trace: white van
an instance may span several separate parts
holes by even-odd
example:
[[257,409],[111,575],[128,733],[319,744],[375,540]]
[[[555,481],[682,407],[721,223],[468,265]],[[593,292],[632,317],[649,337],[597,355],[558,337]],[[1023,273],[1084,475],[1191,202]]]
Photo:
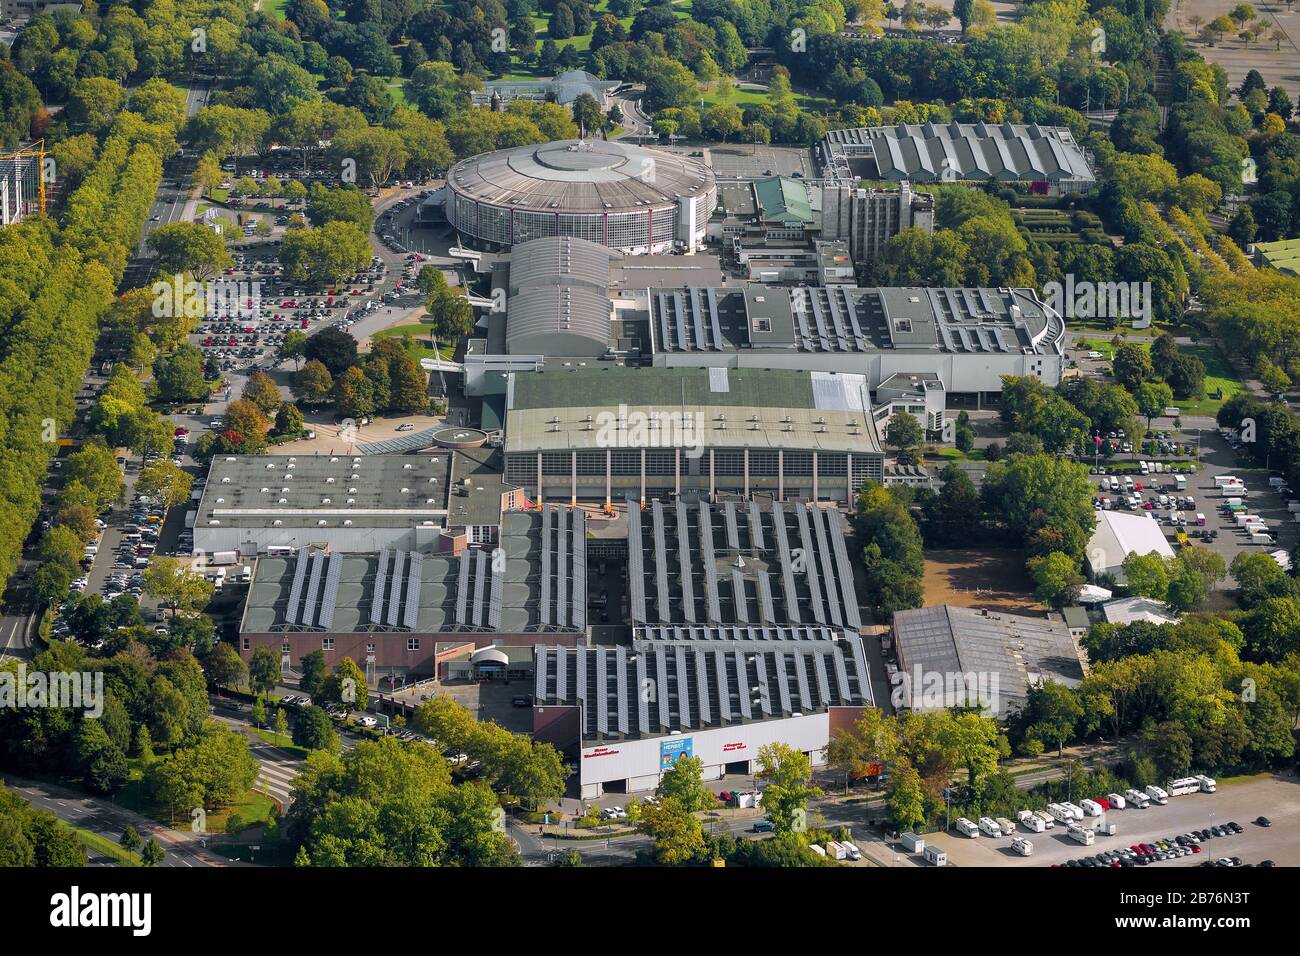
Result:
[[840,841],[847,857],[851,861],[857,861],[861,860],[861,852],[851,841]]
[[968,819],[963,817],[957,820],[954,825],[958,832],[970,838],[978,838],[980,832],[979,827]]

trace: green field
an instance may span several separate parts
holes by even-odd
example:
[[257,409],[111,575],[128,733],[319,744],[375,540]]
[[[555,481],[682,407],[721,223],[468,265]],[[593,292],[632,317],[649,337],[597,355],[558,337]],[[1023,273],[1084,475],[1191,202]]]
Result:
[[98,856],[106,857],[116,860],[119,865],[137,867],[143,864],[138,854],[126,850],[104,836],[79,828],[74,828],[74,832],[77,839],[86,849],[92,858]]
[[[1243,384],[1217,347],[1212,345],[1180,345],[1182,351],[1200,358],[1206,369],[1205,386],[1205,398],[1196,400],[1174,398],[1174,403],[1184,415],[1212,416],[1234,395],[1244,390]],[[1100,352],[1109,360],[1113,358],[1114,349],[1109,339],[1077,339],[1076,344],[1083,349]],[[1150,342],[1136,342],[1143,349],[1149,351]],[[1217,393],[1219,397],[1215,398],[1209,397]]]
[[259,9],[273,16],[277,19],[282,20],[285,18],[285,8],[288,0],[261,0]]
[[423,323],[408,323],[381,330],[375,333],[371,338],[396,338],[403,341],[405,351],[418,363],[421,358],[440,358],[450,360],[454,354],[454,348],[444,345],[436,352],[430,343],[431,326]]

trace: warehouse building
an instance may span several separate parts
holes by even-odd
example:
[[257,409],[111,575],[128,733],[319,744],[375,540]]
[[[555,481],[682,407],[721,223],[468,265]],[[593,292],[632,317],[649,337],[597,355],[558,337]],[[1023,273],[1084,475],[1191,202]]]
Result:
[[1048,680],[1074,687],[1084,678],[1080,656],[1068,625],[1061,619],[999,613],[950,605],[942,605],[895,612],[891,635],[898,659],[898,671],[892,675],[892,695],[896,707],[911,710],[934,710],[952,707],[977,707],[994,716],[1003,717],[1022,706],[1031,687]]
[[639,501],[681,494],[717,495],[765,493],[776,497],[849,502],[863,481],[883,474],[883,454],[869,414],[869,399],[863,375],[778,369],[646,368],[595,365],[542,371],[513,371],[505,380],[505,480],[534,498],[611,503],[629,497]]
[[761,747],[779,741],[807,754],[813,766],[825,765],[825,748],[834,732],[851,726],[873,699],[860,637],[826,631],[799,633],[770,628],[750,639],[689,641],[642,639],[628,647],[536,648],[534,738],[566,748],[577,742],[581,754],[577,762],[582,799],[595,799],[603,793],[650,790],[657,786],[664,771],[683,755],[702,759],[705,779],[717,779],[728,773],[755,773]]
[[[391,547],[364,554],[303,547],[289,555],[257,559],[240,630],[240,653],[247,661],[258,646],[271,647],[288,667],[296,667],[306,654],[323,650],[328,667],[349,656],[373,676],[378,669],[392,674],[434,673],[439,644],[471,642],[478,648],[586,643],[586,516],[580,511],[550,505],[542,510],[505,514],[498,548],[468,547],[445,555]],[[498,661],[486,654],[480,659],[489,666]]]
[[525,506],[522,491],[501,481],[499,468],[486,467],[483,452],[460,453],[442,449],[421,455],[214,456],[193,528],[195,553],[237,552],[243,557],[308,548],[346,552],[376,552],[384,548],[427,551],[448,547],[448,539],[462,536],[470,543],[489,543],[496,538],[503,511]]
[[921,182],[1021,182],[1033,184],[1036,191],[1055,194],[1087,192],[1097,184],[1086,155],[1068,128],[1006,123],[930,123],[829,130],[819,149],[827,178],[852,184],[856,179]]

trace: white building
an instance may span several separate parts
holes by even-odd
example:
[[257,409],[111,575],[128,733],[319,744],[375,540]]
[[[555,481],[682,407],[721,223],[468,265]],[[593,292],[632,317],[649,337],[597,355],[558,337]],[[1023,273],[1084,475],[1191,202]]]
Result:
[[1174,554],[1159,523],[1144,513],[1133,514],[1105,510],[1097,512],[1097,527],[1088,543],[1087,556],[1088,568],[1094,578],[1110,574],[1118,584],[1126,583],[1122,567],[1125,557],[1131,554],[1145,555],[1154,553],[1164,558],[1172,558]]

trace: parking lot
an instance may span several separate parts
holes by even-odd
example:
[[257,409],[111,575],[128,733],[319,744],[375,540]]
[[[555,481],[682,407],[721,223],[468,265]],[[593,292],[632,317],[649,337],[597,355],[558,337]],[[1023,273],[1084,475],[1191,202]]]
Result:
[[[1017,826],[1017,835],[1029,839],[1033,846],[1032,856],[1022,857],[1011,849],[1012,836],[967,838],[954,831],[925,835],[926,842],[947,851],[949,863],[962,866],[1047,866],[1170,837],[1234,821],[1242,826],[1244,833],[1203,841],[1200,853],[1152,864],[1149,868],[1197,866],[1204,860],[1232,856],[1253,865],[1269,858],[1279,866],[1300,866],[1300,781],[1292,774],[1220,784],[1217,794],[1196,793],[1170,798],[1167,806],[1150,805],[1147,809],[1111,810],[1089,822],[1115,823],[1118,832],[1113,836],[1097,836],[1094,845],[1085,846],[1068,837],[1062,824],[1042,833],[1030,833]],[[1269,818],[1272,827],[1264,828],[1252,822],[1261,815]]]

